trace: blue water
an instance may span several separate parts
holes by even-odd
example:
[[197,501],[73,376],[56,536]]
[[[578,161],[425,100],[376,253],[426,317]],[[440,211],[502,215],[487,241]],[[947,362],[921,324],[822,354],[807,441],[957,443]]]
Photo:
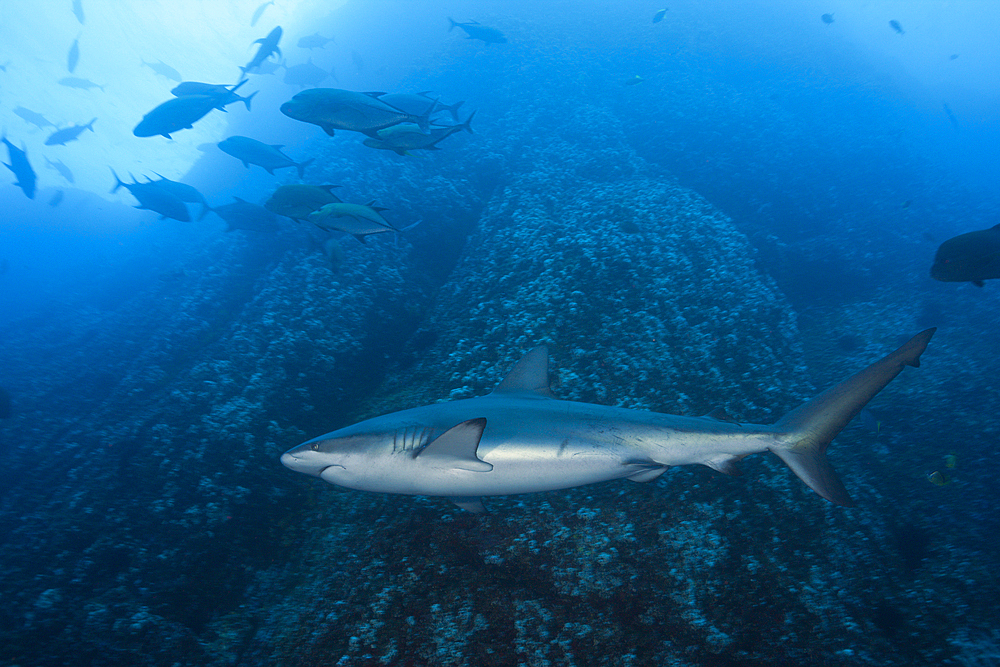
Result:
[[[928,271],[942,241],[1000,223],[997,10],[984,3],[671,2],[660,23],[652,18],[664,6],[636,3],[275,2],[250,21],[260,2],[83,2],[83,22],[66,2],[0,8],[0,119],[6,138],[26,151],[39,181],[33,200],[0,174],[0,665],[707,665],[990,664],[998,659],[996,443],[1000,410],[1000,283],[935,282]],[[554,393],[561,398],[693,416],[721,407],[738,422],[767,423],[931,326],[938,329],[918,369],[908,368],[834,442],[828,455],[858,507],[837,508],[812,493],[773,456],[749,456],[734,479],[700,466],[675,467],[648,485],[619,481],[562,491],[487,499],[487,515],[468,514],[445,500],[340,490],[280,466],[280,454],[305,440],[378,414],[487,393],[530,347],[549,344]],[[190,80],[235,85],[258,40],[279,24],[283,65],[311,63],[333,74],[314,86],[387,93],[427,91],[474,120],[435,149],[407,155],[366,147],[361,133],[338,129],[333,137],[278,110],[304,87],[283,82],[286,70],[250,74],[238,93],[255,96],[166,137],[135,138],[131,129],[178,84],[141,63],[163,61]],[[196,187],[213,208],[241,199],[262,205],[279,186],[299,182],[295,168],[247,167],[212,145],[235,134],[279,146],[295,162],[310,160],[302,183],[327,184],[347,203],[375,203],[396,231],[356,239],[282,216],[268,230],[230,230],[216,213],[182,222],[142,209],[108,169],[139,183],[160,174]],[[448,18],[499,29],[508,42],[487,44],[449,27]],[[96,118],[95,128],[63,146],[44,145],[52,131]],[[105,88],[66,88],[67,51],[79,37],[80,58],[72,74]],[[35,127],[13,110],[39,112],[55,126]],[[311,50],[296,44],[314,32],[334,40]],[[69,166],[74,184],[46,164],[46,158]]]

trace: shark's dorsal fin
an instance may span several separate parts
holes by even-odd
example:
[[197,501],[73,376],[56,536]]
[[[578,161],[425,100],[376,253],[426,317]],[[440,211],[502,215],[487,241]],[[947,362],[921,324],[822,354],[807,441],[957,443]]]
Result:
[[416,454],[413,458],[437,468],[451,468],[479,472],[488,472],[494,469],[492,465],[478,458],[477,449],[487,422],[485,416],[465,421],[453,427],[429,443]]
[[496,388],[493,393],[520,393],[531,392],[549,398],[553,397],[549,388],[548,367],[548,349],[546,345],[539,345],[531,350],[517,363]]

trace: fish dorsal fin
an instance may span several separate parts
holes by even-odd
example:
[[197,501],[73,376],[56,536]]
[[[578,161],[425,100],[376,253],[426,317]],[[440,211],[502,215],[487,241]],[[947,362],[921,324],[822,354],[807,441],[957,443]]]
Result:
[[283,144],[274,144],[269,146],[280,151],[284,146]]
[[381,212],[383,211],[390,210],[389,208],[376,206],[376,200],[370,200],[365,206],[377,212]]
[[465,421],[453,427],[429,443],[413,457],[436,468],[459,469],[477,472],[488,472],[494,469],[492,465],[478,458],[477,450],[487,422],[485,416]]
[[548,367],[548,349],[546,345],[539,345],[531,350],[517,363],[496,388],[493,393],[520,393],[531,392],[549,398],[553,397],[549,388]]

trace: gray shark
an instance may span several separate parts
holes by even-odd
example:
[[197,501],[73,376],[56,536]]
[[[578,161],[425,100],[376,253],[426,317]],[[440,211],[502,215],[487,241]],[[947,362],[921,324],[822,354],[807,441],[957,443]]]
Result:
[[446,497],[462,508],[475,512],[485,511],[480,497],[548,491],[625,478],[642,483],[654,480],[672,465],[702,464],[729,475],[738,473],[735,463],[748,455],[770,451],[782,459],[801,480],[826,500],[842,506],[854,506],[848,492],[824,456],[832,439],[907,365],[916,367],[935,329],[920,332],[894,352],[796,408],[771,425],[738,424],[713,417],[688,417],[558,400],[549,391],[547,347],[539,346],[523,357],[493,392],[483,397],[429,405],[380,416],[309,440],[283,454],[280,461],[289,468],[353,490]]

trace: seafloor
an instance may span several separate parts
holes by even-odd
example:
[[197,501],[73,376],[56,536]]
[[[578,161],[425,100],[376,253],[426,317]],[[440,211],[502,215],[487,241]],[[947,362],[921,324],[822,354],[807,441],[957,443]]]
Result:
[[[842,275],[895,274],[837,300],[809,299],[800,278],[821,249],[784,244],[734,220],[633,152],[613,114],[581,104],[558,120],[524,106],[494,119],[493,135],[453,149],[455,160],[437,164],[370,157],[362,170],[345,157],[319,151],[315,182],[341,183],[342,192],[391,204],[396,219],[423,223],[400,238],[342,239],[335,253],[321,253],[318,232],[289,223],[275,237],[237,231],[192,248],[156,286],[120,303],[77,300],[0,330],[14,414],[0,429],[0,665],[532,665],[840,665],[997,664],[996,603],[1000,596],[994,454],[1000,410],[995,336],[999,317],[981,291],[953,286],[946,298],[930,282],[917,244],[881,251],[879,267],[857,265]],[[468,515],[444,500],[347,492],[283,469],[279,454],[311,436],[381,412],[488,392],[521,354],[540,342],[551,347],[557,396],[694,416],[720,406],[738,420],[767,423],[823,387],[863,367],[916,331],[941,325],[918,369],[909,369],[872,403],[882,423],[878,434],[855,423],[837,438],[829,453],[858,505],[846,510],[821,500],[771,456],[745,459],[741,479],[702,468],[673,469],[653,483],[616,482],[558,492],[488,500],[489,515]],[[826,250],[839,258],[868,250],[845,233],[825,236]],[[945,487],[926,480],[955,452],[959,462]]]

